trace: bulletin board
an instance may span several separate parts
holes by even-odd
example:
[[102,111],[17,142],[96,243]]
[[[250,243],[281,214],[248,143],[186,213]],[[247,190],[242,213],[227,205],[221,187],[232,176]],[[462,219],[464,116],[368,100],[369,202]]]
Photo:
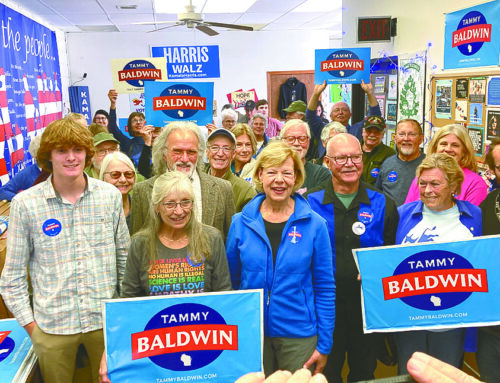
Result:
[[450,124],[461,124],[466,128],[472,141],[478,162],[483,162],[490,139],[494,137],[500,137],[500,69],[491,69],[483,72],[442,74],[431,77],[431,122],[434,129]]

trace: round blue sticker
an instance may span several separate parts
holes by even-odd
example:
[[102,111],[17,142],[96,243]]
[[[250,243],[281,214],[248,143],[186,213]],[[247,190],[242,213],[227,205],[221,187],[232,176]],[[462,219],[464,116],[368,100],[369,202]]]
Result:
[[379,168],[373,168],[370,173],[372,177],[377,178],[380,170]]
[[365,207],[361,207],[358,213],[358,220],[364,224],[366,225],[367,224],[371,223],[373,219],[373,213],[371,209]]
[[47,219],[43,224],[42,228],[44,233],[49,236],[56,236],[61,232],[62,228],[62,226],[60,222],[56,219]]
[[398,178],[397,173],[396,171],[392,171],[388,174],[387,178],[389,182],[395,182],[397,179]]
[[296,226],[292,226],[291,230],[287,233],[287,237],[289,238],[290,242],[294,244],[299,243],[302,237],[302,235],[298,230],[297,232]]

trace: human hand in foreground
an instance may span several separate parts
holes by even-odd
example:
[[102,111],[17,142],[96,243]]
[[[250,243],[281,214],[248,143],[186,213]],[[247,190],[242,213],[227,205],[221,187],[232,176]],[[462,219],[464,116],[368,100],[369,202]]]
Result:
[[266,379],[264,373],[260,372],[247,374],[238,379],[235,383],[285,383],[283,382],[292,383],[327,383],[326,378],[321,373],[311,376],[311,372],[307,369],[298,369],[293,375],[288,371],[284,371],[280,370],[275,372]]
[[480,383],[480,381],[460,370],[448,364],[421,352],[415,352],[407,363],[407,369],[410,375],[419,383]]
[[111,383],[111,382],[107,374],[107,365],[106,354],[104,350],[99,367],[99,383]]

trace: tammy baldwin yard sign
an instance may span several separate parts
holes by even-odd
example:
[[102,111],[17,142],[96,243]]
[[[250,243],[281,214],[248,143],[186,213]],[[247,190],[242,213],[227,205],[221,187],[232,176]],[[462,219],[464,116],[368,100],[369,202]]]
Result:
[[145,94],[145,104],[146,116],[148,123],[157,126],[163,126],[172,121],[188,121],[196,123],[198,125],[205,125],[213,122],[213,82],[195,82],[189,83],[167,82],[153,82],[147,81],[144,88]]
[[108,376],[112,382],[149,382],[153,383],[168,382],[233,382],[246,373],[262,370],[262,359],[261,355],[263,336],[262,307],[262,290],[248,290],[244,291],[189,295],[109,300],[104,303],[105,335]]
[[371,48],[345,48],[341,49],[321,49],[315,50],[315,84],[320,84],[325,81],[329,84],[350,84],[361,83],[361,79],[366,83],[370,82],[370,68]]
[[498,259],[498,250],[500,246],[500,236],[478,237],[470,240],[445,243],[425,243],[406,246],[393,246],[352,250],[361,275],[364,328],[365,333],[375,332],[400,331],[415,329],[438,329],[442,328],[480,326],[500,324],[500,263]]
[[166,64],[165,58],[135,58],[133,59],[115,59],[111,60],[111,64],[113,83],[114,88],[119,93],[140,93],[144,92],[144,84],[148,81],[167,81],[167,73],[165,68]]

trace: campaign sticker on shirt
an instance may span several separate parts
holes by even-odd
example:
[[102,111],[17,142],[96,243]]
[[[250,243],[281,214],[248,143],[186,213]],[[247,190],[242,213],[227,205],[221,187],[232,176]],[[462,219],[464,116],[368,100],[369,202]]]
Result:
[[289,241],[294,244],[299,243],[302,237],[302,235],[301,233],[297,231],[296,226],[292,226],[292,230],[287,233],[287,237],[291,240]]
[[205,261],[205,258],[202,254],[203,259],[200,263],[196,263],[190,258],[190,254],[191,253],[187,254],[186,259],[187,263],[192,267],[198,267],[202,266]]
[[56,236],[61,232],[62,228],[61,222],[56,219],[47,219],[43,224],[42,228],[44,233],[49,236]]
[[377,178],[380,171],[380,169],[379,168],[376,168],[372,169],[370,173],[372,177]]
[[397,179],[398,178],[397,173],[396,171],[392,171],[388,174],[387,178],[389,182],[395,182]]
[[352,229],[353,233],[357,235],[363,235],[366,229],[365,225],[361,222],[357,221],[359,222],[355,222],[352,226]]
[[360,208],[359,212],[358,213],[358,220],[364,224],[367,224],[372,222],[374,214],[373,213],[371,209],[367,208]]

